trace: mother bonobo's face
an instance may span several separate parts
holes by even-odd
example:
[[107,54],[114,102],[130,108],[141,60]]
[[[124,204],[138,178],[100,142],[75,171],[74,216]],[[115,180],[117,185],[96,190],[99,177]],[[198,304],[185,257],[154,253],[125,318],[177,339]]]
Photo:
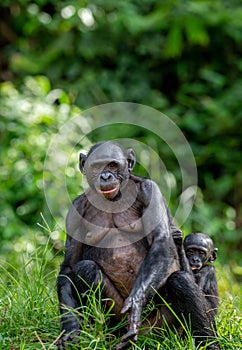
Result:
[[80,169],[82,173],[86,175],[89,186],[108,199],[113,199],[120,194],[120,188],[123,181],[127,179],[135,164],[135,156],[133,150],[129,148],[125,153],[119,145],[111,142],[103,142],[93,146],[90,150],[86,157],[82,152],[80,155]]

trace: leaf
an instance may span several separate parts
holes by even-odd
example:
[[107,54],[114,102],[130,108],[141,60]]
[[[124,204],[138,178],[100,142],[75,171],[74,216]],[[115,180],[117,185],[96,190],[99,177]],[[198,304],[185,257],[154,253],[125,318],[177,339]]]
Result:
[[209,44],[209,37],[207,32],[201,19],[197,17],[189,17],[185,22],[185,28],[186,34],[188,41],[192,44],[199,44],[203,46],[205,46]]
[[173,58],[179,56],[180,56],[183,47],[182,36],[182,31],[180,26],[177,22],[171,29],[168,34],[167,41],[166,45],[165,52],[166,57],[170,57]]

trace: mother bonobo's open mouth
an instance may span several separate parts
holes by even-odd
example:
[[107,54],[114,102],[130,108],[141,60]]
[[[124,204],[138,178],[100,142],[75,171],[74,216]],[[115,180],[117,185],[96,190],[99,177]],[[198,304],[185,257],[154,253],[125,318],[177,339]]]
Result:
[[118,195],[120,191],[120,187],[123,180],[125,178],[124,169],[126,169],[126,160],[123,156],[119,158],[116,154],[116,157],[109,157],[102,161],[98,163],[99,169],[99,175],[95,186],[98,192],[104,195],[105,198],[110,199],[114,199]]
[[100,185],[100,189],[99,187],[98,192],[104,195],[106,199],[111,199],[115,198],[118,194],[120,189],[120,185],[118,183],[116,186],[112,186],[102,187]]

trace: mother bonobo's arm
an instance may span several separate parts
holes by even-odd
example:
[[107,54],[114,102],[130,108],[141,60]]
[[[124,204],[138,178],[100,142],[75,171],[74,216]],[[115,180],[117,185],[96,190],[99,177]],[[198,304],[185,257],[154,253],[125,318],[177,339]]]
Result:
[[124,342],[131,338],[135,340],[137,336],[138,330],[141,320],[141,313],[144,306],[148,300],[154,293],[158,289],[162,287],[165,283],[170,274],[179,269],[179,263],[176,248],[170,231],[169,222],[169,218],[167,212],[167,207],[158,187],[155,183],[149,180],[145,180],[141,185],[141,198],[138,199],[142,201],[144,210],[143,209],[142,219],[145,231],[149,244],[149,251],[141,266],[133,287],[129,296],[125,302],[122,312],[124,313],[128,311],[130,312],[130,327],[128,333],[123,337],[122,341]]

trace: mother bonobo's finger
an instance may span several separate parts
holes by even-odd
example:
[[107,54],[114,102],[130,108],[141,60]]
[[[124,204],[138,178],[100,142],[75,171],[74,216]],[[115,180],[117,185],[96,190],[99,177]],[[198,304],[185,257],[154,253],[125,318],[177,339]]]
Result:
[[126,349],[131,346],[130,341],[136,342],[138,337],[138,333],[133,330],[129,330],[122,338],[120,343],[117,345],[115,349],[117,350]]

